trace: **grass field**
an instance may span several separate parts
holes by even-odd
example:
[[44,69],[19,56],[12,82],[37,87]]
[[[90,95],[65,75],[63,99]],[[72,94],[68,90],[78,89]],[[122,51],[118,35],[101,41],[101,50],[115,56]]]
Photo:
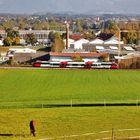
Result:
[[39,70],[31,69],[33,70],[13,69],[0,69],[0,105],[2,106],[6,105],[11,106],[15,106],[31,104],[31,105],[44,104],[63,104],[67,103],[68,105],[71,101],[74,103],[103,103],[104,101],[109,102],[137,102],[140,98],[140,90],[139,86],[140,80],[140,71],[136,71],[114,70],[116,71],[108,70],[100,70],[96,71],[88,70],[62,70],[64,71],[58,70]]
[[[101,107],[90,108],[85,107],[81,108],[61,108],[39,109],[6,109],[2,109],[0,112],[0,134],[12,134],[15,136],[9,137],[0,136],[0,140],[23,140],[21,139],[31,140],[32,138],[29,134],[29,121],[32,119],[36,120],[36,129],[37,137],[33,139],[56,137],[60,136],[79,135],[87,133],[99,132],[101,131],[110,130],[114,127],[114,136],[119,137],[138,136],[140,132],[140,129],[137,131],[131,131],[117,132],[118,129],[139,128],[140,128],[140,124],[139,118],[140,114],[140,108],[138,107],[107,107],[99,108]],[[72,140],[76,139],[77,140],[88,140],[100,138],[105,137],[111,137],[111,132],[103,134],[96,134],[90,135],[90,137],[86,136],[82,136],[74,138],[68,139]]]
[[[32,108],[19,109],[22,107],[27,107],[27,105],[35,106],[44,104],[68,104],[75,103],[73,104],[94,103],[102,103],[106,102],[113,103],[117,102],[118,103],[137,103],[140,98],[140,90],[139,86],[140,80],[140,71],[112,70],[59,70],[19,69],[0,69],[0,140],[33,140],[31,139],[38,140],[41,138],[74,135],[79,135],[87,133],[98,132],[106,130],[110,130],[114,128],[114,135],[118,137],[139,136],[140,130],[134,131],[129,131],[119,132],[116,130],[121,129],[140,128],[140,123],[139,119],[140,113],[140,107],[83,107],[43,108],[37,109],[38,108],[30,109]],[[89,136],[82,136],[74,138],[68,138],[68,140],[89,140],[93,139],[111,137],[112,133],[113,132],[109,131],[109,133],[97,134],[99,133]],[[29,122],[31,119],[35,119],[37,124],[36,126],[37,130],[37,138],[32,138],[29,134]],[[3,108],[15,108],[13,109],[1,109]],[[7,134],[12,136],[7,137]]]

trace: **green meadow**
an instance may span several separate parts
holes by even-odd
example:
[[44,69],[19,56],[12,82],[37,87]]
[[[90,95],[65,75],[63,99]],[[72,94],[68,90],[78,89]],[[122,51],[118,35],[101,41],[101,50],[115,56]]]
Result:
[[[139,119],[140,113],[140,106],[130,107],[73,107],[72,104],[81,104],[88,103],[86,104],[97,103],[134,103],[138,104],[140,97],[140,72],[136,70],[63,70],[32,69],[0,69],[0,136],[0,140],[44,140],[47,138],[75,140],[87,140],[104,138],[108,138],[112,139],[112,127],[114,131],[114,137],[121,138],[133,136],[139,136],[140,130],[128,130],[131,128],[140,128],[140,123]],[[36,128],[37,136],[34,138],[30,136],[29,127],[29,121],[33,119],[36,121]],[[67,104],[72,107],[49,108],[48,104]],[[125,129],[125,131],[118,131],[121,129]],[[66,137],[71,135],[75,135],[72,137]],[[93,133],[88,136],[87,133]],[[100,131],[108,131],[104,133]]]
[[[92,108],[85,107],[79,108],[75,108],[69,107],[71,108],[57,108],[35,109],[4,109],[0,110],[0,140],[33,140],[31,139],[37,140],[45,138],[54,138],[62,140],[66,139],[67,140],[89,140],[103,138],[111,138],[112,134],[111,130],[114,129],[114,137],[121,138],[133,136],[139,136],[140,130],[130,131],[124,130],[126,131],[117,131],[120,129],[140,128],[140,123],[139,119],[140,113],[140,107],[90,107]],[[33,118],[36,122],[36,137],[34,138],[30,136],[29,125],[29,121]],[[69,136],[71,135],[79,135],[79,136],[68,138],[57,138],[63,136]],[[109,130],[109,132],[105,133],[97,133],[102,131],[106,131]],[[8,134],[12,134],[12,136],[1,136],[1,134],[5,135]],[[88,136],[82,134],[86,134],[89,133],[93,133]]]
[[72,104],[93,103],[101,103],[105,102],[110,103],[133,103],[137,102],[140,98],[140,71],[130,70],[131,71],[121,70],[64,70],[48,70],[32,69],[28,70],[22,69],[0,69],[0,103],[1,107],[4,106],[13,106],[17,107],[19,106],[49,104],[67,104],[74,103]]

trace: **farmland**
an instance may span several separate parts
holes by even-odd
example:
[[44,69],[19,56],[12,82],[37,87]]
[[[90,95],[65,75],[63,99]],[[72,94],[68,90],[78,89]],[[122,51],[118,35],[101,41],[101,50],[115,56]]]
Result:
[[[36,120],[37,126],[37,135],[36,139],[54,137],[76,135],[81,135],[77,137],[67,138],[71,140],[76,139],[80,140],[91,139],[110,137],[112,133],[110,129],[114,128],[114,132],[117,137],[138,136],[140,131],[140,130],[131,131],[117,132],[117,130],[122,129],[139,128],[140,124],[139,119],[140,113],[138,104],[140,97],[140,90],[139,86],[140,80],[140,71],[112,70],[54,70],[26,69],[0,69],[0,140],[25,140],[23,139],[30,140],[34,139],[29,134],[29,121],[32,119]],[[89,104],[100,103],[105,103],[136,103],[137,106],[133,107],[84,107],[73,107],[72,104],[81,104],[81,105],[85,103]],[[47,105],[55,105],[58,104],[67,104],[71,105],[68,107],[56,108],[58,107],[51,108]],[[110,130],[107,134],[99,134],[97,132]],[[96,133],[89,136],[83,135],[87,133]]]
[[[102,107],[104,108],[97,107],[89,108],[85,107],[81,108],[73,108],[69,107],[71,108],[58,108],[36,109],[2,109],[0,112],[0,134],[11,134],[14,136],[8,137],[0,136],[0,140],[6,139],[9,140],[23,140],[21,139],[31,140],[32,138],[29,134],[29,121],[34,118],[36,121],[37,136],[36,139],[43,138],[48,138],[61,136],[80,135],[88,133],[94,133],[102,131],[110,130],[114,128],[115,137],[139,136],[140,129],[137,131],[131,131],[117,132],[118,129],[122,129],[139,128],[140,124],[139,118],[140,114],[140,108],[138,107]],[[69,140],[78,139],[76,140],[96,139],[102,137],[111,137],[111,132],[107,132],[109,133],[101,134],[91,134],[90,139],[88,136],[84,136],[84,135],[79,137],[69,138],[67,139]]]
[[105,101],[111,103],[117,102],[118,103],[137,103],[140,98],[140,90],[139,86],[140,80],[140,71],[129,71],[121,70],[123,71],[100,70],[96,71],[88,70],[62,70],[64,71],[58,70],[31,70],[1,69],[0,72],[0,103],[1,107],[4,106],[16,106],[16,107],[29,105],[50,104],[70,104],[72,99],[72,104],[93,103],[102,103]]

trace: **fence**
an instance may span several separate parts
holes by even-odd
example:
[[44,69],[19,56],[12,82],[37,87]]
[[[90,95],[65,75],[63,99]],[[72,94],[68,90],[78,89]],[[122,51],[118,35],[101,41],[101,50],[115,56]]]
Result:
[[16,108],[14,109],[23,108],[50,108],[67,107],[96,107],[100,106],[104,107],[109,106],[140,106],[140,99],[133,100],[117,101],[103,99],[99,100],[85,100],[69,99],[71,100],[60,101],[62,100],[46,101],[38,101],[40,102],[35,101],[25,102],[27,101],[23,102],[1,102],[0,105],[0,109],[7,109]]
[[[4,134],[6,133],[10,134],[15,137],[17,137],[18,140],[22,140],[23,138],[30,139],[29,130],[29,122],[32,118],[33,119],[37,120],[37,136],[43,140],[51,139],[66,140],[112,140],[117,139],[115,140],[126,139],[137,139],[139,138],[140,130],[139,128],[133,129],[115,129],[118,128],[124,128],[124,126],[122,125],[113,125],[106,128],[103,126],[108,125],[108,123],[104,123],[104,117],[108,118],[110,109],[106,107],[106,102],[104,99],[104,106],[101,112],[102,114],[103,112],[103,120],[98,122],[98,119],[95,119],[101,114],[96,115],[94,120],[92,115],[91,115],[89,120],[83,121],[82,126],[82,128],[84,128],[86,123],[88,123],[87,127],[91,125],[93,126],[92,128],[85,130],[76,131],[75,127],[77,124],[80,128],[81,126],[81,119],[77,119],[82,115],[79,116],[79,111],[76,114],[75,108],[73,110],[73,100],[71,100],[69,106],[68,111],[71,115],[71,118],[74,114],[73,122],[70,118],[70,124],[73,123],[72,127],[71,127],[67,126],[67,122],[69,119],[67,120],[66,116],[64,114],[64,118],[61,119],[62,113],[63,113],[68,109],[26,109],[2,109],[1,108],[0,113],[1,118],[0,125],[4,127],[0,127],[0,134]],[[134,119],[139,120],[139,114],[136,115],[136,112],[132,110],[129,114],[126,112],[127,115],[132,115],[128,118],[128,122],[130,122],[130,117],[132,122],[133,120]],[[59,135],[64,134],[62,130],[66,128],[68,128],[66,132],[69,134],[73,133],[70,135],[59,136]],[[117,128],[111,130],[98,132],[93,132],[92,131],[108,129],[113,128],[111,127],[115,127]],[[135,127],[140,127],[134,123],[132,124],[134,125],[128,126],[126,124],[126,128]],[[120,116],[115,114],[112,118],[118,119],[120,120]],[[59,121],[59,117],[61,121],[61,127],[58,126],[60,125],[55,125],[57,121],[58,123]],[[94,113],[90,111],[93,110],[96,110],[91,108],[91,110],[87,107],[89,113]],[[139,112],[139,107],[135,107],[137,112]],[[79,134],[85,132],[92,132],[92,133]],[[119,114],[121,114],[122,109],[119,109]],[[85,118],[86,114],[83,114],[82,118],[84,118]],[[52,132],[55,128],[57,133]],[[97,130],[96,126],[101,125]],[[58,135],[58,137],[57,136],[53,137],[48,137],[51,136],[55,136],[53,135]],[[138,105],[138,99],[135,105]],[[86,109],[81,107],[82,111]],[[125,111],[131,110],[131,108],[129,108]],[[54,115],[49,115],[48,116],[49,112]],[[57,110],[57,111],[56,115],[54,112]],[[75,116],[76,118],[77,122],[75,122]],[[71,128],[74,130],[70,132]],[[96,111],[100,109],[98,107]],[[115,113],[116,111],[117,107],[116,109],[115,107]],[[123,121],[127,119],[122,119]],[[63,119],[64,121],[66,123],[63,123]],[[65,126],[65,125],[68,127],[62,127]],[[59,114],[57,117],[57,113]],[[78,124],[80,121],[80,125]],[[110,122],[110,118],[109,121],[107,122]],[[73,111],[72,113],[70,112]],[[121,116],[122,117],[125,115]],[[0,138],[1,140],[1,135]]]
[[[116,130],[118,129],[115,130],[115,129],[104,131],[89,133],[87,133],[79,135],[75,135],[63,136],[53,137],[38,139],[41,140],[122,140],[126,139],[124,140],[130,139],[128,140],[133,139],[140,139],[140,135],[132,135],[132,132],[136,132],[137,130],[138,134],[140,132],[140,128],[137,128],[133,129],[120,129]],[[124,136],[124,134],[122,136],[121,133],[126,133],[127,135]],[[131,131],[131,137],[130,135],[129,131],[130,133]],[[106,137],[103,136],[107,135],[106,136]]]

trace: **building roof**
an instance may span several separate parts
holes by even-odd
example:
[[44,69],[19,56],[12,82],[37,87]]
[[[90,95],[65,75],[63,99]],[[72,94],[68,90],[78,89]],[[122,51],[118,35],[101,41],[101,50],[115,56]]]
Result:
[[86,57],[97,58],[107,54],[108,53],[62,53],[52,52],[51,51],[50,56],[61,57],[71,57],[77,55],[79,55],[81,57]]
[[[68,38],[69,43],[73,43],[74,41],[74,40],[69,38],[69,40]],[[66,42],[66,39],[62,40],[65,42]]]
[[132,47],[128,46],[129,47],[124,47],[126,51],[134,51],[134,49]]
[[[112,37],[109,39],[104,41],[104,44],[117,44],[118,46],[119,42],[118,38],[113,36],[114,37]],[[125,43],[122,41],[120,41],[121,46],[123,44]]]
[[89,42],[89,44],[103,44],[105,42],[102,40],[97,38]]
[[108,47],[112,50],[118,50],[118,47],[116,46],[110,46]]
[[74,34],[70,35],[70,38],[74,40],[78,40],[82,38],[82,35],[80,34]]
[[82,39],[75,41],[74,44],[77,43],[82,43],[80,44],[89,43],[89,40],[83,39]]
[[96,46],[96,50],[104,50],[104,47],[102,46]]

